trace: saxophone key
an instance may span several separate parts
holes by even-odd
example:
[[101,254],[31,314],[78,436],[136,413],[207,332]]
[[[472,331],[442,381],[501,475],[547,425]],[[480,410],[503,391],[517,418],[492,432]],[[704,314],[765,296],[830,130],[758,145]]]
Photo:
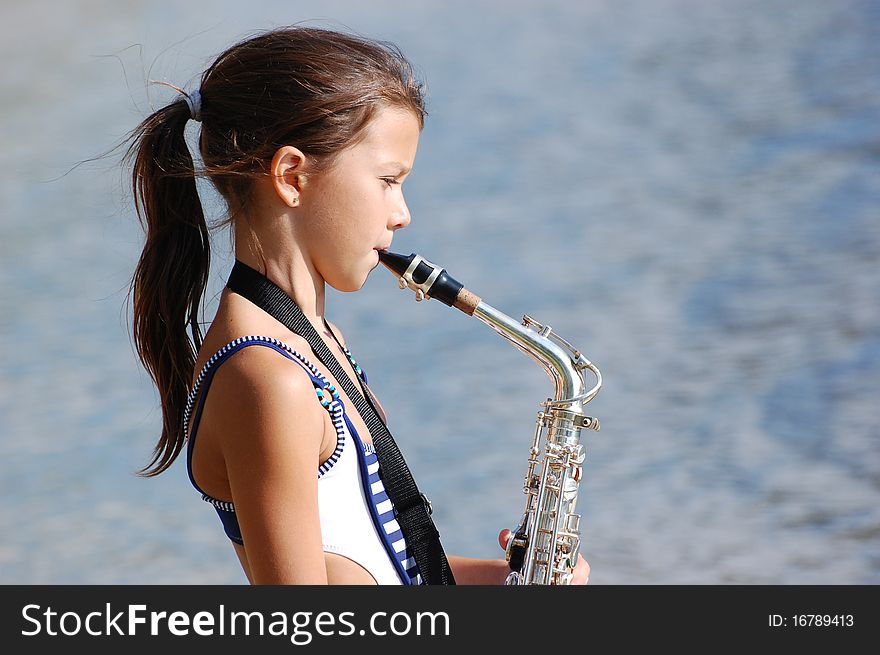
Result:
[[600,422],[598,418],[589,416],[583,416],[580,420],[580,427],[587,428],[598,432],[600,429]]

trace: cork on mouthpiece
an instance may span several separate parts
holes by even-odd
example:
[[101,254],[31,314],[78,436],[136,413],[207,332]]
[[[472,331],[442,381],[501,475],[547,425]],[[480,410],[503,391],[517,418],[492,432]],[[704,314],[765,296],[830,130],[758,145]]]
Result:
[[463,287],[462,288],[452,305],[467,314],[472,316],[477,307],[481,303],[481,298],[472,292]]

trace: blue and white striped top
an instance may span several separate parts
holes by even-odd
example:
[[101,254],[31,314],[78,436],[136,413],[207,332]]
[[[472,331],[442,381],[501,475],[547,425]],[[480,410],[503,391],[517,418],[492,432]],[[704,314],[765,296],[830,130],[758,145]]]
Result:
[[364,444],[364,448],[369,487],[372,494],[372,504],[375,506],[387,540],[390,542],[391,547],[410,579],[410,584],[418,585],[423,583],[418,567],[396,519],[396,512],[385,490],[381,477],[378,461],[373,444]]

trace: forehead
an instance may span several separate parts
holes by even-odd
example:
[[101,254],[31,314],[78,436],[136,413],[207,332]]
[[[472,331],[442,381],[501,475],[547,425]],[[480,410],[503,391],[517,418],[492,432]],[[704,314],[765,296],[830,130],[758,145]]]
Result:
[[380,108],[367,126],[364,139],[353,148],[361,157],[370,159],[375,163],[407,168],[411,167],[416,153],[420,133],[419,122],[415,115],[409,110],[393,108]]

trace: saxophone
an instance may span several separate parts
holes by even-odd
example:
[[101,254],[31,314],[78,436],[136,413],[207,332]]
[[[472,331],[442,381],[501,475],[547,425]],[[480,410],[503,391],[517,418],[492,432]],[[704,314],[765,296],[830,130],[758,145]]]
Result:
[[[575,509],[585,452],[579,436],[583,429],[599,431],[599,419],[586,415],[584,407],[599,393],[602,383],[601,372],[569,343],[526,314],[520,324],[486,303],[446,273],[444,269],[415,254],[407,256],[380,250],[379,259],[397,277],[400,288],[415,291],[417,301],[434,298],[480,320],[538,363],[549,375],[555,386],[555,396],[541,403],[542,410],[538,414],[523,487],[526,498],[525,510],[507,545],[506,558],[511,571],[505,584],[570,585],[580,543],[580,516]],[[585,371],[590,371],[596,379],[595,385],[588,389]]]

